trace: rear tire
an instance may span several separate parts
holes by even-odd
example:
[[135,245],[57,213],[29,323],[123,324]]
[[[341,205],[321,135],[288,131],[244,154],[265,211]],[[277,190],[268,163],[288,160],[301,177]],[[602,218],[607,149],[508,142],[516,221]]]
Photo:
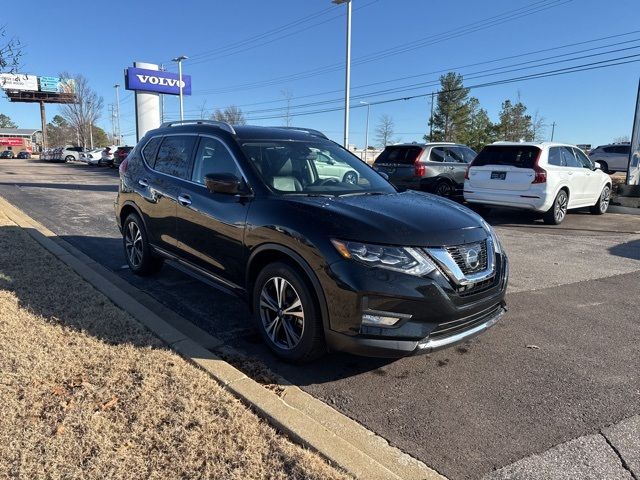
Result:
[[595,205],[591,206],[590,209],[591,214],[600,215],[604,214],[607,210],[610,202],[611,190],[610,186],[607,184],[603,189],[603,190]]
[[559,225],[563,221],[566,216],[569,196],[566,190],[560,190],[555,199],[551,207],[544,215],[543,219],[545,224],[555,225]]
[[67,162],[70,162],[75,160],[75,158],[73,156],[69,155],[70,156],[66,156],[64,160]]
[[277,262],[268,265],[262,270],[256,279],[253,290],[252,301],[255,322],[265,343],[276,355],[284,360],[295,363],[305,363],[316,359],[326,353],[322,317],[311,289],[301,274],[286,263]]
[[141,276],[148,276],[157,273],[161,268],[164,262],[162,258],[155,256],[152,251],[148,240],[148,236],[141,218],[136,213],[132,213],[127,216],[123,225],[123,244],[125,256],[128,266],[134,274]]
[[356,172],[351,171],[346,173],[345,174],[342,181],[345,183],[353,184],[357,184],[358,182],[358,176]]
[[607,162],[603,161],[598,161],[598,163],[601,165],[601,169],[604,173],[611,174],[616,172],[612,172],[609,170]]
[[451,184],[447,181],[445,180],[440,180],[436,185],[434,192],[436,195],[448,198],[452,196],[453,192],[453,188]]

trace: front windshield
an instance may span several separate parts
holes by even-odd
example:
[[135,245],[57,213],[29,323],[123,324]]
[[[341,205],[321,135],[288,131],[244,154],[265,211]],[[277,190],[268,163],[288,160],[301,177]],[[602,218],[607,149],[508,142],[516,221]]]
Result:
[[363,162],[338,145],[328,141],[318,139],[317,141],[270,141],[266,140],[248,141],[241,145],[245,153],[266,185],[275,192],[281,194],[338,195],[396,192],[394,188],[376,172]]

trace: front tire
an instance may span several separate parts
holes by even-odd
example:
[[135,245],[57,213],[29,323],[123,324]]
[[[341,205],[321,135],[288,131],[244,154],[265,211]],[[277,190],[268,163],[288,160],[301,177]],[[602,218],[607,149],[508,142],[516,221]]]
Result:
[[569,199],[568,194],[565,190],[560,190],[557,195],[552,206],[545,214],[543,218],[546,224],[555,225],[559,225],[563,221],[567,214],[568,200]]
[[278,262],[266,266],[260,273],[255,282],[252,300],[255,320],[259,331],[268,347],[279,357],[289,362],[304,363],[318,358],[326,352],[321,316],[312,292],[302,275],[288,264]]
[[65,159],[66,162],[70,162],[74,161],[75,158],[73,156],[69,155],[70,156],[66,156]]
[[128,266],[134,274],[141,276],[148,276],[157,273],[161,268],[163,264],[163,259],[159,257],[154,256],[149,244],[148,236],[141,218],[136,213],[131,213],[127,217],[123,225],[123,244],[125,256]]
[[591,214],[597,215],[601,215],[607,212],[610,201],[611,193],[611,189],[609,185],[605,185],[598,200],[595,205],[591,206],[590,209]]
[[359,183],[358,182],[358,176],[356,172],[351,171],[344,174],[343,181],[344,183],[355,184]]
[[443,180],[443,181],[438,182],[434,190],[434,193],[439,196],[445,197],[447,198],[452,196],[453,192],[453,188],[451,184],[447,181]]

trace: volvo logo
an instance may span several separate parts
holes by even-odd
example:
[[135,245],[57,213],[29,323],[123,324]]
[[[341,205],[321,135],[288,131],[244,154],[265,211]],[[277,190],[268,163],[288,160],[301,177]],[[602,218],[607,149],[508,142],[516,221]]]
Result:
[[166,78],[147,75],[136,74],[136,76],[142,84],[148,83],[154,85],[158,85],[174,87],[178,87],[180,86],[185,87],[185,82],[183,81],[181,82],[177,79]]
[[465,261],[467,265],[470,269],[474,269],[478,268],[480,262],[479,261],[479,252],[475,249],[474,248],[470,248],[466,253],[465,257]]

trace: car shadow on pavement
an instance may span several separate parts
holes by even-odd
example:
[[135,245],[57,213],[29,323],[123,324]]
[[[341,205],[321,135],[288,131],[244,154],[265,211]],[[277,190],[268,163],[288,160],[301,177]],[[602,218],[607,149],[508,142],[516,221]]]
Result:
[[628,242],[619,244],[609,248],[609,252],[614,255],[635,260],[640,260],[640,240],[635,240]]
[[42,188],[61,189],[84,191],[92,191],[117,192],[119,186],[110,184],[81,184],[59,183],[28,183],[4,182],[0,182],[0,185],[8,185],[20,187]]

